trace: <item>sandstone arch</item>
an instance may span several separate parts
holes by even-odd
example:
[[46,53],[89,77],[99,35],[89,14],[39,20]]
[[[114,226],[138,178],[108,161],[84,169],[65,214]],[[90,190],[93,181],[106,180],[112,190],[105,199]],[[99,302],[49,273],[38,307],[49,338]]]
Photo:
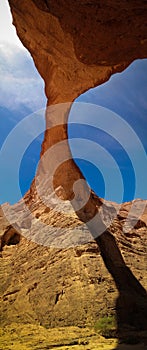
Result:
[[[54,130],[50,129],[46,130],[45,137],[42,147],[42,155],[53,145],[61,141],[68,139],[67,130],[68,113],[71,105],[75,98],[88,89],[103,83],[114,73],[124,69],[136,58],[142,58],[147,57],[146,19],[147,5],[145,1],[111,1],[107,0],[104,6],[101,2],[84,0],[80,2],[76,1],[71,5],[70,1],[61,0],[57,2],[53,0],[21,0],[9,0],[17,32],[21,40],[30,52],[34,60],[36,66],[45,83],[45,90],[48,101],[48,106],[66,102],[70,104],[63,111],[63,124],[59,126]],[[131,321],[135,316],[139,319],[143,316],[145,328],[146,326],[146,318],[145,314],[147,306],[146,299],[146,295],[144,290],[127,269],[114,240],[113,237],[109,231],[105,231],[97,240],[103,257],[107,267],[114,277],[116,285],[119,279],[119,288],[126,312],[121,313],[119,304],[120,322],[131,324],[130,319],[131,312]],[[73,190],[73,184],[76,180],[83,179],[82,174],[72,160],[63,164],[57,171],[54,181],[55,189],[60,185],[64,188],[65,197],[70,200],[74,197]],[[98,198],[91,192],[90,198],[86,205],[77,214],[82,221],[87,222],[94,217],[100,204]],[[46,111],[46,124],[52,123],[52,113]],[[96,231],[97,223],[93,226],[87,225],[93,234]],[[81,186],[79,195],[84,196],[85,191],[85,187]],[[67,141],[66,148],[70,155],[70,152]],[[114,251],[117,257],[114,263]],[[53,116],[58,119],[58,113]],[[132,280],[131,287],[128,281]],[[137,321],[134,326],[137,328]],[[131,302],[131,297],[133,300],[133,305]]]

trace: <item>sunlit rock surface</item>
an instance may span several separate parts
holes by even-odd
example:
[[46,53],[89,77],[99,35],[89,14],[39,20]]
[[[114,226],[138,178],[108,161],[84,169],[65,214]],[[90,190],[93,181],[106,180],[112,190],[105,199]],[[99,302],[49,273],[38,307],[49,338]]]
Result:
[[[38,200],[31,204],[31,214],[25,210],[26,204],[29,199],[29,192],[25,199],[25,203],[22,201],[12,206],[5,204],[1,207],[0,218],[0,231],[2,242],[5,234],[10,226],[5,217],[4,212],[14,226],[14,230],[21,234],[21,239],[16,242],[9,240],[2,245],[1,252],[0,270],[1,278],[1,301],[0,305],[1,311],[1,322],[5,324],[13,322],[24,322],[39,323],[46,326],[81,325],[83,326],[95,323],[98,318],[106,314],[115,314],[115,302],[118,295],[116,287],[103,262],[97,245],[85,226],[83,226],[70,206],[70,202],[63,202],[62,212],[54,208],[50,210]],[[146,271],[147,215],[146,209],[139,221],[137,216],[135,221],[135,215],[129,219],[129,224],[131,228],[132,222],[136,222],[136,227],[124,232],[122,228],[128,213],[128,209],[132,203],[127,203],[122,206],[111,227],[111,231],[115,236],[118,245],[127,264],[144,287],[147,287]],[[138,200],[135,204],[136,211],[144,201]],[[108,202],[109,209],[114,210],[114,203]],[[114,251],[114,260],[117,258]]]

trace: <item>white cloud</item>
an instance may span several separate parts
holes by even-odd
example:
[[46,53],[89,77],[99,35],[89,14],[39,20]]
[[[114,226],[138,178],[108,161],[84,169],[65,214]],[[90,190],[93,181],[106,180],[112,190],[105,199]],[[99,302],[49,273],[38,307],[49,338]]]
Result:
[[45,107],[46,101],[44,93],[44,84],[35,67],[32,58],[26,50],[22,50],[18,47],[11,44],[0,43],[0,105],[12,110],[17,110],[25,107],[32,111]]
[[44,84],[35,67],[31,57],[27,50],[26,50],[17,36],[15,27],[12,24],[12,17],[9,5],[7,0],[0,0],[0,106],[5,107],[12,110],[17,110],[21,108],[27,107],[29,110],[34,111],[44,107],[46,103],[46,100],[44,94]]
[[7,0],[0,0],[0,42],[10,43],[16,45],[22,49],[24,49],[24,48],[16,33],[16,29],[15,28],[12,24],[12,16],[11,14],[9,5]]

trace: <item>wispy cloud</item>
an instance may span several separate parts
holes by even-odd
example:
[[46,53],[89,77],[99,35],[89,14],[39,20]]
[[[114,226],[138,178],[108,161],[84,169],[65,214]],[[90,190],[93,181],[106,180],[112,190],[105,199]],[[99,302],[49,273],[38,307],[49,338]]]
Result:
[[0,105],[8,109],[15,110],[20,109],[24,107],[31,111],[35,111],[44,107],[45,107],[46,101],[44,93],[44,84],[35,67],[32,58],[26,50],[22,50],[18,47],[10,44],[0,43],[0,82],[1,80],[0,89]]
[[8,0],[1,0],[0,3],[0,42],[10,43],[16,45],[23,50],[25,50],[25,48],[23,46],[16,33],[16,29],[15,28],[13,24],[12,26],[12,17],[9,5]]

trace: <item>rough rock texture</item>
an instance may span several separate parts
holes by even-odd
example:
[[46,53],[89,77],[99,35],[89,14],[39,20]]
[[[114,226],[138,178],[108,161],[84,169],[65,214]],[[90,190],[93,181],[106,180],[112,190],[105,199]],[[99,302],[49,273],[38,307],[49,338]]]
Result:
[[[115,314],[116,308],[116,299],[119,293],[111,276],[108,272],[104,264],[98,247],[94,240],[88,235],[88,231],[85,226],[82,231],[82,235],[78,238],[79,242],[78,246],[73,238],[77,235],[77,228],[75,228],[75,222],[80,224],[77,216],[73,213],[66,215],[53,210],[47,212],[46,207],[38,201],[31,204],[32,220],[28,230],[24,225],[24,217],[26,222],[30,223],[30,218],[25,216],[24,204],[21,200],[17,205],[10,206],[6,204],[2,206],[3,211],[11,216],[15,222],[19,218],[18,226],[22,233],[22,237],[19,243],[15,245],[5,245],[2,250],[2,257],[0,267],[0,273],[2,277],[0,291],[1,295],[0,310],[2,324],[8,324],[12,322],[35,323],[49,327],[71,325],[85,326],[86,325],[95,324],[98,318],[105,315]],[[123,205],[111,228],[111,232],[115,235],[117,243],[127,264],[140,282],[147,288],[146,266],[147,214],[147,209],[140,220],[140,224],[129,231],[122,233],[122,222],[128,213],[127,210],[131,203],[128,203]],[[47,246],[39,245],[33,241],[39,241],[38,235],[43,236],[43,230],[38,232],[38,220],[41,220],[49,226],[45,236],[50,236],[50,226],[53,226],[55,232],[54,239],[55,246],[50,247],[50,241],[45,240]],[[0,224],[0,228],[1,238],[5,235],[8,225],[1,209]],[[58,226],[63,227],[65,233],[60,236],[56,230]],[[65,248],[56,246],[59,242],[64,244]],[[139,207],[143,201],[136,201],[136,206]],[[86,243],[82,243],[83,237],[86,238]],[[114,260],[118,259],[114,251]],[[69,235],[72,229],[72,236]],[[29,192],[27,195],[29,201]],[[78,234],[80,236],[80,228]],[[67,247],[72,244],[73,246]]]
[[[38,178],[39,183],[43,185],[44,179],[49,178],[53,164],[53,157],[47,158],[46,151],[61,141],[65,141],[61,154],[66,154],[68,160],[59,166],[54,175],[54,188],[56,192],[61,187],[59,197],[72,201],[73,206],[79,218],[74,219],[85,223],[95,238],[98,228],[103,225],[103,220],[95,215],[99,213],[102,203],[91,191],[89,197],[87,197],[89,191],[81,173],[72,160],[68,144],[67,125],[68,115],[71,103],[77,96],[89,88],[103,83],[114,73],[120,71],[136,58],[142,58],[147,56],[146,21],[147,3],[143,1],[105,1],[105,3],[94,1],[57,1],[9,0],[18,34],[23,43],[28,49],[33,57],[35,64],[45,83],[45,90],[48,100],[48,105],[68,102],[68,104],[48,109],[46,113],[46,122],[47,128],[42,148],[42,156],[39,169]],[[12,265],[8,263],[9,274],[6,273],[6,280],[3,289],[8,288],[5,297],[11,315],[13,303],[16,308],[10,319],[16,316],[20,309],[20,300],[25,302],[23,312],[31,320],[39,320],[45,324],[52,325],[59,322],[70,325],[71,319],[68,312],[72,310],[72,323],[86,323],[95,318],[99,315],[102,303],[102,299],[107,300],[107,308],[113,310],[114,306],[109,294],[107,286],[115,288],[110,276],[101,282],[102,276],[108,275],[102,262],[102,274],[99,270],[99,253],[96,243],[89,244],[79,249],[73,248],[62,250],[54,250],[33,245],[21,239],[19,245],[9,248],[4,248],[3,253],[6,259],[2,259],[5,269],[5,261],[11,261]],[[107,268],[113,277],[119,292],[119,297],[116,303],[118,323],[127,323],[136,328],[146,327],[146,312],[147,304],[145,290],[126,266],[112,234],[116,235],[116,240],[123,247],[122,251],[124,255],[127,246],[126,262],[134,266],[136,276],[140,279],[137,268],[137,259],[142,271],[145,265],[144,260],[145,248],[143,238],[146,232],[146,227],[142,218],[135,228],[127,237],[127,231],[122,231],[122,223],[124,222],[127,209],[127,205],[115,220],[111,223],[111,227],[96,239],[104,261]],[[62,225],[66,237],[66,225],[71,226],[72,219],[68,211],[68,217],[55,214],[56,209],[50,210],[50,206],[45,206],[48,224],[53,220],[53,227]],[[28,206],[33,212],[37,209],[36,215],[44,222],[44,213],[39,214],[43,203],[38,201],[34,183],[33,182],[29,196],[26,200]],[[33,231],[31,231],[32,218],[27,221],[23,219],[19,224],[29,237],[29,229],[38,239],[42,232],[37,225],[37,217],[33,221]],[[104,206],[103,216],[110,217],[115,209],[115,205],[109,205],[109,208]],[[11,220],[16,221],[14,210],[5,207],[6,212],[10,214]],[[80,184],[74,200],[74,193],[73,184],[81,179]],[[31,271],[26,252],[34,258],[34,264]],[[54,153],[54,158],[58,163],[60,159],[60,146]],[[57,241],[64,241],[63,235],[58,231]],[[85,205],[80,206],[79,202],[83,200],[88,198]],[[139,242],[137,252],[132,242]],[[43,239],[47,240],[46,229],[43,233]],[[99,283],[105,285],[100,292]],[[15,252],[15,260],[11,252],[12,248]],[[46,263],[41,260],[45,253]],[[15,288],[9,291],[9,287],[14,284]],[[19,210],[20,217],[18,221],[22,219],[20,207]],[[31,304],[31,312],[27,311]],[[55,127],[55,123],[62,124]],[[67,246],[68,236],[65,240]],[[13,264],[15,268],[12,274]],[[24,289],[20,288],[23,283]],[[94,279],[96,283],[90,282]],[[133,254],[133,259],[129,260]],[[50,290],[52,294],[46,291]],[[20,260],[22,265],[21,271]]]

